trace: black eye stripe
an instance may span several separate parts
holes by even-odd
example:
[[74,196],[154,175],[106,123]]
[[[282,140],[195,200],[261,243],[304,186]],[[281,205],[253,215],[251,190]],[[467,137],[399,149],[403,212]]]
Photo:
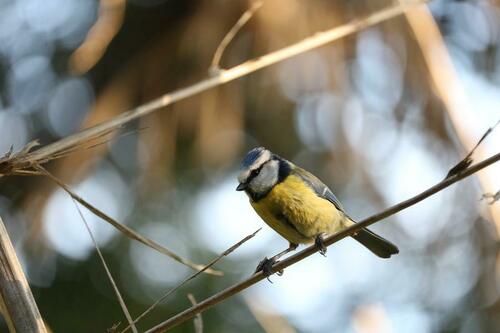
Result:
[[254,178],[259,174],[263,167],[266,163],[264,163],[256,169],[252,170],[249,177],[247,182],[251,181]]

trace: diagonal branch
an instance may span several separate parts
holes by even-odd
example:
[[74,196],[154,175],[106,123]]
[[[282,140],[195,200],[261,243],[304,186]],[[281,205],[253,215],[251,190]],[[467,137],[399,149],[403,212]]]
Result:
[[426,2],[426,0],[417,0],[391,6],[360,19],[356,19],[350,22],[323,32],[319,32],[310,37],[289,46],[252,60],[247,61],[239,65],[220,72],[215,75],[184,88],[169,93],[129,111],[123,113],[109,120],[92,127],[88,128],[31,152],[19,160],[19,164],[27,163],[33,165],[48,159],[52,156],[75,146],[91,137],[97,137],[104,133],[108,133],[135,119],[145,116],[166,106],[242,77],[261,69],[322,46],[369,27],[396,17],[417,6]]
[[491,134],[497,125],[500,124],[500,120],[498,120],[496,124],[488,129],[468,154],[458,163],[452,168],[451,168],[446,177],[446,178],[461,171],[462,171],[470,166],[473,162],[472,155],[489,134]]
[[[223,252],[206,265],[204,268],[188,277],[179,284],[170,290],[157,300],[147,309],[134,320],[131,324],[135,324],[155,308],[159,304],[165,300],[165,299],[183,286],[190,281],[195,278],[207,269],[211,267],[224,257],[227,256],[238,248],[243,244],[255,236],[261,229],[261,227],[253,233],[248,235],[238,242]],[[121,331],[121,333],[125,333],[130,327],[130,325]]]
[[96,250],[110,282],[116,295],[123,312],[127,320],[131,326],[134,333],[138,333],[138,331],[134,324],[133,324],[131,315],[117,286],[114,280],[107,264],[101,252],[97,242],[90,227],[80,209],[77,202],[74,198],[73,201],[76,208],[87,230]]
[[[491,165],[500,160],[500,153],[497,154],[472,166],[465,170],[447,178],[423,192],[411,198],[393,206],[377,214],[371,216],[354,225],[347,228],[340,232],[326,238],[324,242],[327,247],[373,224],[416,204],[421,201],[459,181]],[[145,332],[148,333],[155,333],[164,332],[192,318],[198,314],[222,302],[228,298],[246,289],[264,279],[265,275],[260,271],[242,282],[235,284],[174,316]],[[310,256],[318,251],[317,247],[313,245],[288,258],[274,265],[273,270],[275,272],[282,270]]]
[[130,238],[140,242],[149,247],[171,258],[176,261],[189,267],[197,271],[203,271],[208,274],[222,276],[222,272],[210,269],[203,269],[206,268],[202,265],[194,263],[180,256],[168,249],[151,239],[142,235],[125,225],[118,222],[100,210],[95,207],[75,193],[63,182],[49,172],[44,168],[40,166],[35,166],[36,170],[48,177],[57,184],[74,199],[94,214],[111,225],[123,234]]

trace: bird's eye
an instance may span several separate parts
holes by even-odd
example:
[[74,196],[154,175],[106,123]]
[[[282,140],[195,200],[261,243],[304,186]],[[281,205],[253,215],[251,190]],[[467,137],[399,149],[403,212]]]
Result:
[[259,168],[257,169],[256,169],[251,172],[251,176],[252,178],[257,176],[259,173],[261,169]]

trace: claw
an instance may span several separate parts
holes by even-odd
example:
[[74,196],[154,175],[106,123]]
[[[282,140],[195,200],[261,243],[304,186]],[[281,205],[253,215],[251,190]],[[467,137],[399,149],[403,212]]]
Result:
[[[273,273],[274,275],[273,269],[273,265],[278,262],[278,261],[273,258],[270,259],[266,257],[258,264],[254,273],[258,273],[258,272],[262,271],[264,275],[271,284],[272,282],[269,278]],[[281,270],[275,273],[281,276],[284,272]]]
[[255,272],[256,273],[260,271],[261,271],[267,276],[271,275],[273,274],[272,267],[276,262],[277,261],[272,258],[270,259],[266,257],[257,265]]
[[323,234],[320,234],[316,236],[315,241],[315,245],[318,249],[320,254],[326,257],[327,248],[324,243]]

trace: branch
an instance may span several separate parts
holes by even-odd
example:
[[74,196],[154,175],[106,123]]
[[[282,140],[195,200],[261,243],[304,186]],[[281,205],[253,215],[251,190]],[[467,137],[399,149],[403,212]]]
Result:
[[500,124],[500,120],[498,120],[496,124],[488,129],[483,135],[480,139],[467,155],[458,163],[452,168],[451,168],[446,177],[447,178],[454,174],[458,173],[463,170],[468,168],[472,163],[473,162],[472,155],[489,134],[491,134],[497,125]]
[[73,197],[73,201],[78,212],[87,230],[96,250],[110,282],[116,295],[123,312],[129,324],[132,328],[133,333],[139,333],[136,327],[133,323],[132,318],[128,309],[118,288],[114,280],[106,262],[101,252],[97,242],[90,227],[81,211],[77,201]]
[[[196,333],[203,333],[203,323],[202,319],[201,314],[197,314],[194,320],[195,332]],[[194,296],[190,293],[187,296],[193,306],[197,304],[197,302]]]
[[[253,233],[248,235],[238,242],[223,252],[204,267],[204,268],[188,277],[157,300],[147,309],[134,320],[133,324],[137,323],[140,320],[156,307],[159,304],[165,300],[165,299],[183,286],[190,281],[195,278],[203,272],[211,267],[224,257],[228,255],[234,251],[238,248],[243,244],[255,236],[261,229],[261,227]],[[130,327],[130,325],[121,331],[121,333],[125,333]]]
[[176,261],[189,267],[197,271],[204,271],[205,273],[220,276],[224,274],[222,272],[210,269],[205,270],[203,265],[194,263],[180,256],[149,238],[144,236],[125,225],[118,222],[100,210],[95,207],[75,193],[62,181],[53,175],[44,168],[40,166],[36,166],[35,168],[39,173],[48,177],[58,185],[75,200],[94,214],[111,225],[126,236],[139,242],[171,258]]
[[109,120],[95,126],[88,128],[20,157],[17,164],[22,165],[34,165],[39,164],[62,151],[78,146],[80,142],[84,142],[91,138],[99,137],[104,133],[109,133],[131,121],[149,114],[161,108],[247,75],[261,69],[322,46],[364,29],[395,17],[404,13],[408,10],[426,2],[426,0],[408,1],[408,4],[398,4],[378,11],[361,19],[356,19],[350,22],[323,32],[319,32],[310,37],[289,46],[252,60],[247,61],[230,69],[222,71],[211,77],[200,81],[190,86],[169,93],[129,111],[123,113]]
[[[347,228],[340,232],[326,238],[324,242],[327,247],[337,242],[346,237],[354,234],[362,229],[399,212],[423,200],[457,182],[500,160],[500,153],[497,154],[461,172],[447,178],[423,192],[407,200],[393,206],[377,214],[371,216],[354,225]],[[176,315],[145,332],[152,333],[164,332],[192,318],[198,314],[214,306],[228,298],[246,289],[264,279],[265,275],[261,271],[237,284],[233,285]],[[273,271],[277,272],[286,268],[310,256],[318,251],[317,247],[312,245],[292,256],[287,258],[273,266]]]
[[500,190],[495,193],[496,194],[490,193],[484,193],[480,199],[481,200],[486,199],[490,199],[490,201],[486,202],[490,205],[491,205],[500,200]]
[[215,51],[209,71],[215,75],[220,69],[220,60],[224,51],[229,44],[238,32],[250,19],[259,8],[263,5],[263,1],[259,0],[254,0],[250,8],[245,11],[235,24],[225,36]]
[[47,332],[39,311],[37,307],[25,276],[2,220],[0,219],[0,298],[3,308],[2,312],[7,322],[10,332],[26,333],[28,332],[45,333]]

